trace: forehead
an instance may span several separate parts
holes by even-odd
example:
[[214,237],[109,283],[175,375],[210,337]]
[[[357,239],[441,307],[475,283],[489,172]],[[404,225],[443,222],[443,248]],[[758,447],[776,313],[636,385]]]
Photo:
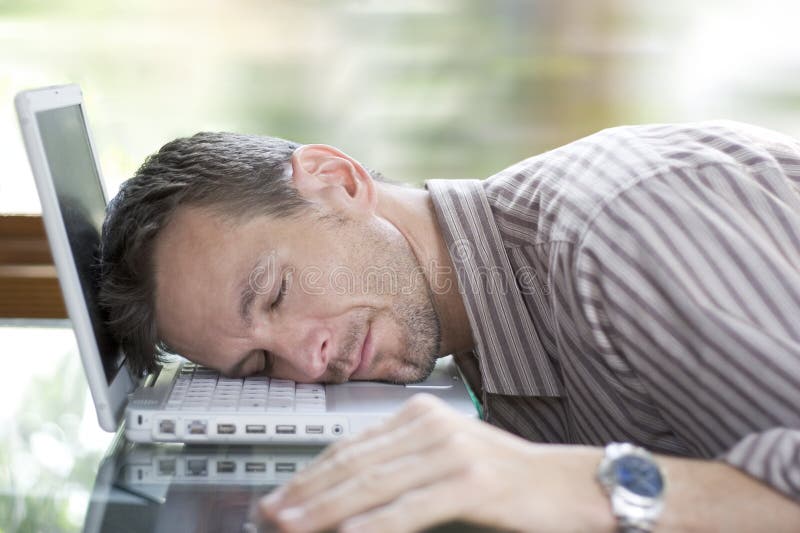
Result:
[[155,242],[154,256],[155,276],[157,293],[168,292],[171,285],[185,278],[191,282],[210,281],[248,254],[250,248],[258,245],[257,238],[266,246],[267,235],[252,231],[254,220],[237,223],[201,208],[180,208]]
[[272,221],[255,219],[239,222],[228,220],[206,209],[194,208],[180,208],[155,242],[154,257],[155,303],[157,324],[162,337],[168,342],[181,345],[180,338],[189,325],[196,324],[201,326],[198,330],[211,325],[225,324],[232,294],[262,250],[271,248],[274,234]]
[[216,274],[240,260],[250,259],[250,265],[261,255],[273,253],[287,254],[308,249],[307,242],[321,240],[320,226],[306,216],[278,218],[266,215],[227,217],[207,208],[193,207],[180,207],[155,242],[154,259],[157,281],[173,273],[207,275]]

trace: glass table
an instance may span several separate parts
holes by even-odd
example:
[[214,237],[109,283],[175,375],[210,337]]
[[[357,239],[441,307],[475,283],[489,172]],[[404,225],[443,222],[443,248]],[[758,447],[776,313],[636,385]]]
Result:
[[[0,532],[170,532],[247,532],[270,531],[270,525],[255,526],[250,516],[260,497],[286,481],[318,454],[322,448],[302,446],[226,446],[146,445],[130,443],[120,433],[110,434],[100,429],[79,358],[76,343],[68,321],[0,320],[0,373],[4,379],[0,391]],[[464,524],[449,524],[436,531],[478,531]]]
[[269,524],[258,525],[251,517],[261,496],[283,483],[315,457],[321,448],[307,447],[235,447],[131,444],[119,438],[112,447],[113,451],[100,464],[85,516],[84,531],[88,533],[111,532],[232,532],[253,533],[273,530]]

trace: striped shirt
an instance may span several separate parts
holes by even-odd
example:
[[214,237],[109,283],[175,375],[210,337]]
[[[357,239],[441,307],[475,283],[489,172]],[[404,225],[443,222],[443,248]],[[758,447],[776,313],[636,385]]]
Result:
[[609,129],[515,165],[483,181],[435,180],[426,182],[454,264],[472,330],[476,351],[457,358],[466,374],[475,373],[488,422],[533,441],[598,445],[621,440],[633,442],[658,453],[723,460],[800,502],[800,141],[744,124],[715,122],[697,124],[640,126]]

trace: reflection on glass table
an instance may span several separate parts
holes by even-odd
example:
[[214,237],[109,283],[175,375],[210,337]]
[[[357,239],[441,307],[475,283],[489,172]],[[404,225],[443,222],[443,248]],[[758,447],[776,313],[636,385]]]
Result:
[[[285,482],[302,469],[322,451],[323,447],[289,446],[229,446],[131,443],[120,437],[113,445],[109,454],[100,465],[86,515],[84,533],[128,533],[150,531],[160,533],[198,533],[227,532],[262,533],[277,531],[272,524],[258,521],[255,511],[260,498]],[[482,531],[481,529],[464,524],[452,523],[434,530],[448,532]]]
[[290,479],[321,451],[321,447],[236,447],[133,444],[120,439],[100,466],[86,516],[84,533],[155,532],[199,532],[240,531],[248,533],[274,530],[267,524],[258,525],[252,513],[260,497]]

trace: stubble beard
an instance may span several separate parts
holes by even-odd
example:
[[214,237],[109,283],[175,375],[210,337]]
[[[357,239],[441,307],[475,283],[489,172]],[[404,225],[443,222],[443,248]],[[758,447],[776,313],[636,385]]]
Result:
[[[426,277],[421,275],[423,271],[417,258],[403,237],[392,238],[375,227],[362,227],[365,245],[353,249],[353,253],[359,255],[365,250],[372,250],[375,254],[364,262],[373,266],[382,265],[387,268],[391,265],[397,280],[395,299],[390,312],[389,321],[399,326],[401,339],[399,352],[377,352],[372,362],[372,367],[381,369],[380,375],[370,376],[371,380],[399,384],[415,383],[425,380],[434,370],[441,343],[441,324],[433,303],[433,295]],[[356,351],[367,332],[370,324],[377,316],[372,309],[356,318],[343,341],[342,354],[353,354],[357,357]],[[342,383],[348,380],[347,370],[352,359],[339,359],[331,364],[328,369],[330,383]],[[346,226],[349,221],[341,225]]]
[[[410,294],[400,293],[391,311],[390,321],[399,326],[401,338],[399,353],[377,352],[372,363],[372,367],[383,367],[381,374],[370,377],[370,380],[399,384],[415,383],[425,380],[433,371],[439,351],[441,339],[441,327],[438,315],[435,311],[427,282],[423,286],[416,286]],[[370,323],[377,317],[368,313],[360,313],[348,331],[342,344],[341,353],[358,357],[359,342],[366,336]],[[348,372],[352,359],[345,356],[334,361],[328,367],[328,383],[344,383],[349,379]]]
[[395,314],[404,334],[404,342],[405,352],[399,359],[402,365],[387,381],[395,383],[416,383],[424,380],[431,374],[434,369],[441,342],[441,327],[438,316],[433,308],[431,296],[429,293],[420,295],[424,301],[414,304],[402,302],[396,307]]
[[399,353],[377,353],[373,362],[376,367],[383,361],[383,375],[376,377],[382,381],[398,384],[421,382],[430,375],[434,369],[441,342],[441,325],[433,304],[433,298],[427,278],[422,275],[424,271],[405,238],[399,235],[396,240],[388,239],[384,236],[377,236],[383,246],[374,246],[384,252],[384,265],[395,265],[395,272],[398,278],[397,294],[392,307],[393,322],[399,326],[402,335]]

